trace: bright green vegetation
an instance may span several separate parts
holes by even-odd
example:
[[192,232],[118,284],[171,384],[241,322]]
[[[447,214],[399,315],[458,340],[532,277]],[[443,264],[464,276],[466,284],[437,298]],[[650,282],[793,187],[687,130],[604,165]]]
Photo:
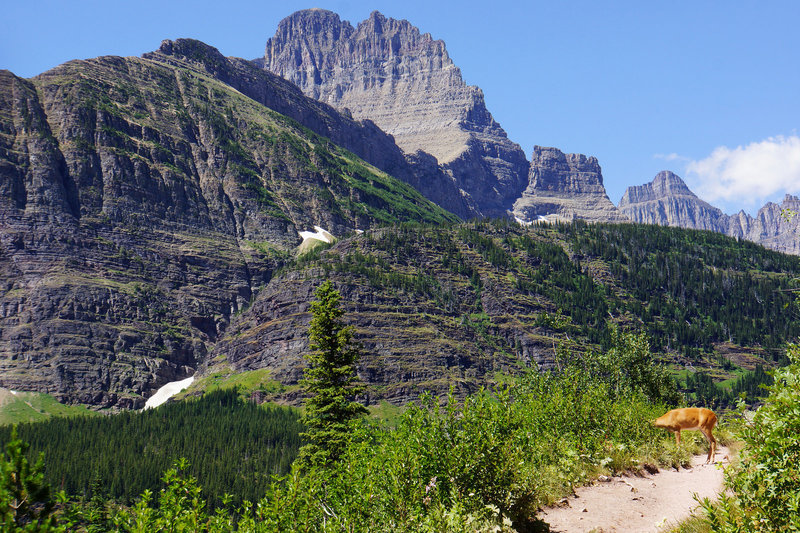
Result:
[[16,429],[14,429],[0,456],[0,526],[4,532],[11,531],[46,531],[51,530],[53,523],[52,511],[55,504],[50,495],[50,487],[44,479],[44,461],[41,455],[35,463],[31,464],[26,455],[30,446],[18,438]]
[[[274,406],[260,406],[241,400],[236,390],[220,390],[206,394],[203,398],[168,404],[142,412],[125,412],[105,417],[83,417],[53,418],[45,422],[17,425],[20,438],[29,443],[33,454],[43,452],[47,458],[46,477],[52,486],[71,495],[89,495],[96,491],[122,502],[130,501],[145,490],[156,490],[163,474],[176,458],[184,457],[191,461],[192,471],[204,485],[204,497],[217,506],[226,493],[235,494],[237,502],[243,499],[256,500],[264,494],[273,477],[287,472],[299,449],[301,427],[297,410]],[[9,443],[12,427],[1,427],[0,443]],[[99,481],[99,487],[91,488],[94,481]]]
[[54,398],[48,394],[28,392],[18,392],[14,394],[4,388],[0,393],[0,426],[26,422],[42,421],[54,416],[71,416],[84,415],[88,416],[94,413],[83,406],[76,405],[74,406],[61,404]]
[[236,372],[232,370],[215,372],[205,376],[193,382],[191,386],[178,395],[176,395],[176,399],[182,399],[190,396],[199,391],[206,393],[218,390],[226,390],[235,389],[242,398],[250,397],[254,391],[261,391],[273,393],[283,390],[285,386],[270,378],[270,371],[266,369],[258,369],[250,371]]
[[[238,492],[210,510],[205,484],[196,477],[204,473],[208,464],[181,460],[166,471],[160,492],[146,491],[131,506],[121,506],[103,496],[67,501],[56,515],[59,527],[75,531],[327,531],[426,531],[431,532],[532,530],[537,524],[535,511],[599,474],[640,467],[644,461],[676,464],[686,462],[689,451],[663,443],[673,437],[651,426],[648,422],[664,411],[663,400],[674,397],[675,389],[664,368],[653,363],[645,337],[613,332],[610,352],[581,355],[561,352],[558,369],[550,373],[529,372],[511,384],[492,391],[483,390],[460,401],[451,395],[444,403],[428,394],[409,406],[390,427],[365,417],[350,426],[344,449],[335,462],[293,468],[289,475],[261,490],[263,497],[242,501]],[[208,405],[239,401],[234,392],[207,394]],[[232,449],[226,453],[241,463],[249,457],[248,453]],[[249,438],[269,434],[272,429],[263,426]],[[194,429],[194,438],[199,440],[207,434]],[[167,411],[155,410],[160,419]]]
[[763,406],[757,410],[751,420],[745,422],[741,435],[745,443],[739,463],[726,471],[726,483],[732,493],[723,493],[717,503],[707,501],[703,503],[712,530],[725,533],[800,531],[800,348],[792,345],[786,354],[791,364],[775,372],[775,383],[769,389],[769,394]]

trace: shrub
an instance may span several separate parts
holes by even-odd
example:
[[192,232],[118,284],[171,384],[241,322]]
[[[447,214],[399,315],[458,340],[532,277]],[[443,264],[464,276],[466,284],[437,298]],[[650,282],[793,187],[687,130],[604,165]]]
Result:
[[733,495],[723,494],[716,505],[705,499],[703,504],[713,531],[724,532],[753,532],[800,531],[800,347],[793,345],[786,351],[790,365],[776,371],[774,384],[768,388],[770,394],[741,433],[746,446],[741,454],[739,465],[730,467],[726,472],[726,483]]

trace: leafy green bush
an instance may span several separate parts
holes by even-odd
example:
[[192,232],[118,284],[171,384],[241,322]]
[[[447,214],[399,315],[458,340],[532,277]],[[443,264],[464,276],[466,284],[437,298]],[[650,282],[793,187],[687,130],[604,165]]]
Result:
[[712,530],[726,533],[741,532],[759,532],[800,531],[800,347],[793,345],[786,351],[790,365],[775,372],[775,382],[769,389],[770,393],[762,407],[758,409],[749,424],[745,425],[742,435],[746,445],[740,456],[740,463],[726,471],[726,482],[733,495],[723,494],[716,505],[707,500],[703,502]]
[[[649,400],[641,385],[649,380],[622,372],[617,378],[587,372],[583,360],[551,373],[531,372],[513,386],[495,392],[481,391],[460,402],[451,395],[443,405],[431,396],[423,396],[419,403],[410,406],[393,429],[362,423],[352,434],[350,444],[340,460],[328,467],[309,470],[305,476],[292,475],[272,491],[260,505],[269,505],[277,514],[267,518],[278,530],[287,516],[308,525],[311,530],[384,531],[473,531],[485,527],[506,527],[511,525],[523,532],[536,527],[535,510],[570,492],[575,484],[582,483],[599,473],[636,467],[643,449],[663,436],[648,423],[665,409]],[[621,353],[638,346],[644,361],[646,344],[636,345],[637,338],[621,334],[616,337]]]

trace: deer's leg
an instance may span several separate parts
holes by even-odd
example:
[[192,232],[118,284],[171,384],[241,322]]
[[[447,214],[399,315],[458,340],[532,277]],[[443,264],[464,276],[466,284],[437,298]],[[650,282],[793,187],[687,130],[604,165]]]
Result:
[[676,440],[676,445],[679,446],[680,446],[681,438],[681,430],[674,431],[674,432]]
[[706,464],[711,462],[716,450],[716,440],[713,435],[712,430],[708,430],[701,428],[702,432],[708,441],[709,443],[709,452],[707,458]]

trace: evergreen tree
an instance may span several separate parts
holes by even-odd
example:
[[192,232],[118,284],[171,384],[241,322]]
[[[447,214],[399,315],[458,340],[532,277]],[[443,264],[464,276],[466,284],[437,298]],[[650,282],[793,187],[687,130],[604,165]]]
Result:
[[347,443],[350,422],[368,411],[365,407],[353,399],[364,388],[357,376],[355,365],[360,356],[360,348],[352,339],[353,327],[344,325],[341,319],[344,312],[340,307],[341,296],[330,281],[325,281],[316,292],[316,300],[311,304],[312,316],[309,333],[310,351],[305,357],[309,365],[304,371],[304,378],[300,381],[308,396],[306,400],[303,421],[308,430],[301,435],[308,441],[300,450],[299,462],[303,466],[328,465],[339,458]]
[[0,524],[0,531],[20,531],[39,532],[50,531],[52,526],[50,514],[54,505],[50,497],[50,488],[44,479],[44,460],[41,454],[36,464],[31,465],[25,455],[30,446],[17,437],[16,427],[14,427],[10,441],[6,445],[6,451],[0,459]]

